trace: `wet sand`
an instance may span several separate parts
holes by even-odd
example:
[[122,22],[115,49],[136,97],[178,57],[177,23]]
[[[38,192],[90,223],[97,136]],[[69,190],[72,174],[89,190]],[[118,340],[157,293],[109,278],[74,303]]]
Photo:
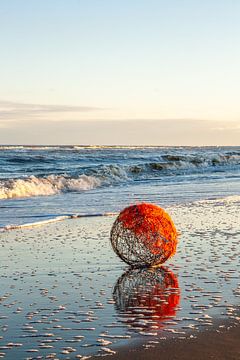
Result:
[[225,360],[238,359],[237,341],[240,327],[232,327],[226,332],[225,327],[239,324],[240,274],[239,258],[240,254],[239,203],[233,201],[229,203],[212,201],[176,206],[168,209],[181,235],[176,255],[162,267],[154,269],[131,269],[118,258],[110,247],[109,234],[115,217],[106,217],[69,220],[36,228],[12,230],[0,234],[0,357],[9,360],[57,358],[62,359],[72,359],[86,356],[107,355],[122,359],[128,356],[132,359],[212,359],[216,358]]
[[[125,359],[134,360],[155,360],[159,359],[164,360],[240,360],[240,327],[238,326],[228,328],[226,323],[226,329],[202,332],[195,337],[182,340],[177,339],[157,344],[152,348],[143,348],[143,346],[123,348],[118,350],[116,354],[111,357],[112,360],[127,360]],[[97,357],[92,358],[97,360]]]

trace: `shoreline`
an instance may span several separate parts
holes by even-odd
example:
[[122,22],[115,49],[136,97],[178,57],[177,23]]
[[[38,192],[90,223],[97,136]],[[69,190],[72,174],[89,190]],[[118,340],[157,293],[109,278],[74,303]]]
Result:
[[67,220],[83,218],[105,217],[110,216],[117,216],[119,212],[104,212],[102,213],[95,213],[91,214],[91,213],[87,214],[87,213],[80,214],[76,213],[70,214],[65,214],[53,217],[50,218],[45,220],[41,220],[34,222],[19,224],[11,224],[1,227],[0,225],[0,233],[2,233],[8,231],[22,229],[29,229],[46,225]]
[[4,291],[0,303],[2,326],[0,334],[0,353],[5,353],[5,360],[24,359],[28,356],[46,358],[55,352],[57,359],[90,357],[92,359],[111,354],[113,360],[131,359],[164,360],[212,360],[239,360],[239,326],[240,322],[239,245],[240,234],[239,225],[239,203],[232,200],[228,203],[222,202],[193,203],[174,207],[171,212],[175,223],[181,234],[177,254],[163,267],[152,269],[131,269],[116,256],[111,247],[109,236],[113,220],[110,216],[77,218],[72,221],[63,221],[46,224],[42,227],[16,229],[2,233],[0,237],[2,247],[0,255],[1,273],[1,287]]

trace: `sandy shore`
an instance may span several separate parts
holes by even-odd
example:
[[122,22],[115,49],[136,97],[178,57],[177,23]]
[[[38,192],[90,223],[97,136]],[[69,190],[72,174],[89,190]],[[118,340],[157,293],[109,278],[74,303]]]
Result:
[[154,359],[206,360],[210,359],[223,360],[240,359],[239,348],[239,327],[240,269],[239,258],[240,254],[239,203],[233,202],[228,204],[224,203],[207,202],[177,206],[169,210],[181,234],[177,254],[160,269],[131,269],[116,256],[110,245],[109,236],[114,217],[87,218],[63,221],[36,228],[11,230],[0,234],[0,289],[0,358],[17,360],[43,358],[73,359],[78,357],[114,354],[111,359]]
[[[203,332],[197,335],[197,337],[182,340],[178,339],[165,341],[154,346],[154,348],[143,348],[143,346],[124,348],[120,349],[117,353],[110,358],[113,360],[123,360],[127,359],[131,360],[135,359],[142,360],[155,360],[159,359],[164,360],[228,360],[240,360],[240,327],[238,326],[228,328],[226,324],[226,328],[216,332],[216,330],[212,331]],[[97,356],[92,359],[97,359]]]

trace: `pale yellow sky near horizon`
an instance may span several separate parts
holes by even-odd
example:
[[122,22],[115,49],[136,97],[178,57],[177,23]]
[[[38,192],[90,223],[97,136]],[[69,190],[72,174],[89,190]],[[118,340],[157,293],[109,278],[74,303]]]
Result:
[[16,144],[47,145],[69,145],[73,144],[86,145],[148,145],[179,146],[183,145],[190,146],[238,146],[240,135],[240,124],[237,122],[229,122],[226,127],[226,122],[197,120],[135,120],[121,121],[117,120],[111,121],[94,120],[80,121],[48,121],[44,120],[38,121],[30,119],[23,121],[9,121],[6,127],[0,125],[0,144]]

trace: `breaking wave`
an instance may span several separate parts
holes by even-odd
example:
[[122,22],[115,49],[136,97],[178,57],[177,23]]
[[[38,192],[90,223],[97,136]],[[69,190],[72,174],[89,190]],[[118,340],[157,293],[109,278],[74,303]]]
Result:
[[172,156],[164,156],[158,161],[148,162],[129,166],[125,168],[127,172],[132,174],[136,176],[138,174],[139,176],[145,174],[145,178],[149,175],[161,175],[174,174],[176,175],[180,173],[184,174],[186,173],[190,173],[194,174],[209,171],[213,172],[218,170],[222,171],[232,169],[238,169],[240,164],[240,155],[224,156],[215,156],[207,158],[179,156]]
[[15,146],[1,145],[0,150],[0,199],[9,199],[34,196],[53,195],[63,192],[79,191],[79,192],[105,186],[128,185],[126,184],[156,181],[189,181],[211,177],[215,179],[221,177],[239,177],[240,163],[240,147],[224,148],[211,148],[207,149],[201,148],[162,148],[140,147],[74,146]]
[[[102,186],[108,186],[117,185],[123,183],[130,183],[136,181],[147,181],[155,179],[162,179],[170,176],[204,174],[209,172],[234,170],[239,168],[240,160],[240,156],[236,155],[229,157],[218,157],[197,159],[188,157],[170,156],[160,159],[160,161],[146,162],[131,164],[112,164],[87,166],[77,170],[73,169],[69,171],[64,172],[65,175],[60,174],[46,173],[40,167],[40,173],[24,178],[13,178],[0,180],[0,199],[9,199],[25,197],[53,195],[63,192],[75,192],[90,190]],[[45,158],[39,158],[36,160],[42,163],[48,163]],[[29,165],[34,163],[33,159],[27,159]],[[48,171],[52,170],[54,171],[53,167],[48,167]],[[11,158],[15,162],[17,158]],[[21,164],[20,159],[17,163]]]
[[61,192],[70,191],[83,191],[90,190],[97,187],[101,185],[101,181],[93,176],[81,175],[77,179],[67,177],[60,175],[48,175],[50,176],[39,178],[35,176],[31,176],[25,179],[20,179],[0,180],[0,199],[8,199],[24,197],[40,196],[49,195],[54,195]]

